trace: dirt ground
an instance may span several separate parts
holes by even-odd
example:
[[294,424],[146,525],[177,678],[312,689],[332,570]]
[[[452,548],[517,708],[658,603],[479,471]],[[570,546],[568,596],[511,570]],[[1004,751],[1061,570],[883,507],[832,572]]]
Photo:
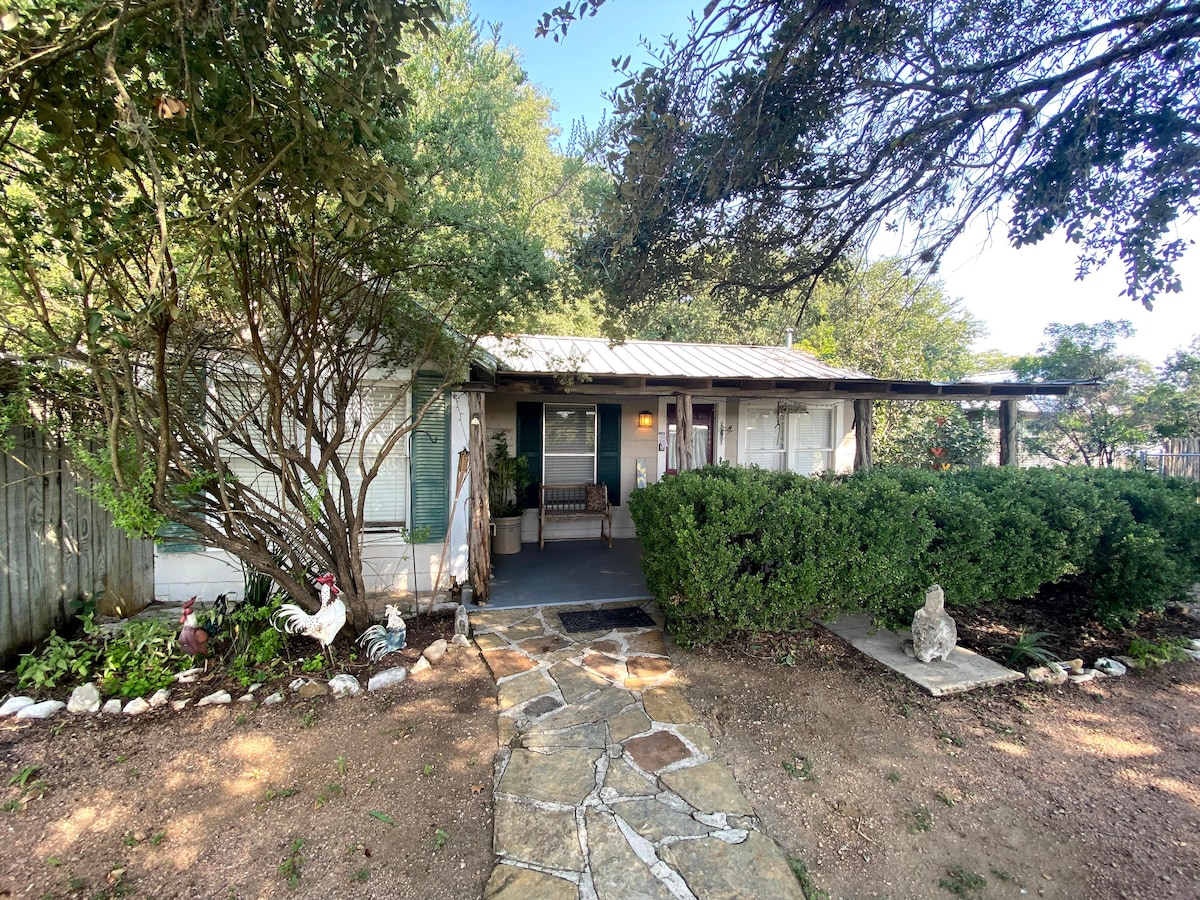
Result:
[[[0,897],[67,898],[218,898],[222,900],[283,897],[360,898],[478,898],[491,869],[492,770],[496,744],[495,687],[475,649],[451,652],[438,667],[391,690],[350,699],[319,698],[264,707],[235,703],[229,706],[155,711],[138,718],[62,717],[47,723],[0,722],[0,842]],[[453,632],[450,621],[410,621],[410,649]],[[199,697],[225,685],[210,682],[195,691]],[[412,665],[418,650],[409,649],[402,663]],[[377,668],[396,664],[394,655]]]
[[680,675],[769,833],[806,866],[815,886],[835,898],[1035,897],[1188,898],[1200,897],[1200,664],[1175,664],[1093,684],[1055,688],[1025,683],[936,701],[820,629],[790,642],[793,665],[781,665],[748,655],[755,649],[729,644],[692,652],[672,651]]
[[[1038,897],[1193,898],[1200,890],[1200,665],[1174,665],[1079,687],[1013,686],[935,701],[819,628],[778,639],[733,642],[693,652],[673,650],[679,676],[772,837],[806,867],[814,885],[835,898]],[[63,717],[48,723],[0,722],[0,897],[83,898],[478,898],[491,868],[492,771],[496,744],[495,687],[475,651],[462,651],[392,692],[352,699],[153,712],[139,719]],[[397,662],[411,666],[420,648],[453,630],[449,619],[410,621],[410,647]],[[194,690],[200,697],[222,685],[216,676]],[[975,621],[963,630],[994,631]]]

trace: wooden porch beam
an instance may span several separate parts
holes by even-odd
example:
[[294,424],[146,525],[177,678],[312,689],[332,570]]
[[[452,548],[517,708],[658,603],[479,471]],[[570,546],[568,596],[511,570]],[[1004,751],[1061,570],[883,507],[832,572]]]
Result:
[[1008,398],[1001,402],[999,410],[999,431],[1000,435],[999,456],[999,462],[1001,466],[1017,466],[1019,462],[1018,455],[1019,423],[1018,402],[1017,398]]
[[468,441],[471,492],[468,503],[468,574],[475,603],[482,605],[487,603],[490,597],[490,521],[485,408],[483,392],[473,391],[468,393],[469,434]]
[[855,444],[855,449],[854,471],[870,471],[872,467],[873,443],[873,400],[867,399],[856,399],[853,403],[854,414]]

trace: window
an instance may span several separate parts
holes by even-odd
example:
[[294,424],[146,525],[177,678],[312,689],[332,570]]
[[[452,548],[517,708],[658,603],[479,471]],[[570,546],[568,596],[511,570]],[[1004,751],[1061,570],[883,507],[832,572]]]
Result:
[[774,471],[787,470],[803,474],[809,474],[830,469],[833,465],[833,447],[834,408],[811,406],[801,411],[783,411],[776,405],[751,405],[742,407],[745,435],[744,462]]
[[547,403],[544,407],[544,441],[543,484],[555,484],[595,483],[596,479],[596,407]]
[[[398,393],[403,385],[381,381],[362,385],[348,417],[354,439],[343,447],[347,457],[347,475],[355,503],[362,483],[364,470],[369,471],[379,458],[391,436],[406,424],[409,413],[406,394]],[[379,527],[404,525],[407,520],[407,495],[409,462],[406,448],[407,440],[402,438],[385,457],[368,489],[364,509],[364,525]],[[360,468],[358,456],[360,445],[362,449],[362,463]],[[413,434],[413,440],[422,439],[420,435]]]

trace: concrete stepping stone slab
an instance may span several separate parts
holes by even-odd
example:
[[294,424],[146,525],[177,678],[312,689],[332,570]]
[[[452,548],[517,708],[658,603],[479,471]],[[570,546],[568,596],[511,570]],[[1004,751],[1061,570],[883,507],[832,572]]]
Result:
[[516,796],[574,806],[578,806],[595,789],[595,764],[602,752],[589,748],[569,748],[547,753],[523,749],[514,749],[498,786],[499,792]]
[[585,817],[593,882],[598,900],[673,900],[674,895],[656,878],[628,844],[611,814],[589,809]]
[[619,661],[603,653],[588,653],[583,658],[582,662],[584,667],[609,679],[615,681],[623,680],[626,674],[623,667]]
[[600,676],[584,669],[570,661],[561,661],[550,667],[549,673],[558,685],[565,700],[569,703],[573,703],[594,692],[599,688],[607,686],[609,682]]
[[577,886],[571,882],[555,876],[529,869],[502,864],[494,868],[485,888],[483,896],[484,900],[578,900],[579,894]]
[[803,900],[804,896],[784,854],[772,840],[757,832],[750,832],[745,841],[738,844],[731,844],[716,838],[681,841],[664,846],[660,854],[662,859],[677,870],[697,897],[731,900],[756,900],[769,897],[773,900]]
[[632,738],[624,742],[624,750],[636,764],[646,772],[655,773],[666,767],[689,757],[692,753],[677,736],[668,731],[657,731],[645,736]]
[[608,687],[599,690],[587,699],[567,706],[543,718],[529,729],[543,732],[562,730],[586,723],[606,721],[617,715],[635,702],[633,695],[628,691],[620,688]]
[[636,797],[653,796],[659,792],[658,785],[637,772],[627,763],[621,759],[610,760],[603,786],[606,791],[610,789],[615,797]]
[[537,663],[524,654],[510,649],[483,650],[482,654],[496,681],[500,679],[521,673],[537,667]]
[[555,684],[540,671],[532,671],[506,681],[498,687],[498,702],[501,710],[505,710],[538,696],[547,693],[555,688]]
[[574,810],[556,810],[540,809],[530,804],[497,798],[494,817],[494,852],[500,856],[559,870],[581,872],[585,862],[580,843]]
[[710,834],[712,828],[697,821],[687,814],[672,809],[656,799],[642,799],[618,802],[611,804],[612,810],[643,837],[652,842],[657,842],[666,837],[692,837]]
[[508,641],[500,635],[493,633],[476,633],[473,639],[480,650],[484,651],[504,648],[508,648]]
[[651,726],[651,721],[640,708],[634,707],[613,717],[608,720],[611,740],[615,743],[622,743],[630,737],[648,730]]
[[753,810],[738,787],[725,763],[717,759],[694,767],[677,770],[660,776],[662,783],[702,813],[710,814],[720,812],[745,815],[753,815]]
[[626,667],[630,678],[643,679],[653,679],[662,677],[669,674],[674,670],[670,660],[663,657],[641,656],[631,656],[626,658]]
[[653,654],[666,657],[667,651],[661,631],[656,629],[636,634],[626,635],[625,640],[630,654]]
[[517,723],[511,718],[502,716],[498,720],[498,746],[502,747],[511,746],[514,740],[519,733]]
[[537,657],[555,651],[567,648],[571,646],[570,642],[558,635],[543,635],[539,637],[530,638],[520,641],[518,645],[521,650],[531,656]]
[[607,730],[603,722],[583,725],[554,734],[532,733],[526,734],[520,741],[521,746],[532,749],[563,747],[583,747],[603,749],[607,746]]
[[673,687],[656,687],[642,692],[642,700],[647,714],[652,719],[658,722],[673,724],[689,724],[699,722],[699,717],[680,689]]

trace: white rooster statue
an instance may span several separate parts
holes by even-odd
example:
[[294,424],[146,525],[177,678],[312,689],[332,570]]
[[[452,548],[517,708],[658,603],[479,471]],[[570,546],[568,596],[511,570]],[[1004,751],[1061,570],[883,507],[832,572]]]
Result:
[[283,604],[271,617],[272,624],[276,629],[289,634],[302,634],[316,639],[333,661],[330,646],[346,622],[347,612],[344,602],[336,597],[340,591],[334,584],[334,575],[327,573],[316,579],[320,595],[321,605],[316,613],[310,614],[294,603]]
[[374,662],[391,653],[403,649],[406,645],[406,627],[398,608],[393,605],[386,605],[385,610],[387,621],[386,627],[377,624],[370,627],[357,639],[357,643],[364,648],[369,659]]

